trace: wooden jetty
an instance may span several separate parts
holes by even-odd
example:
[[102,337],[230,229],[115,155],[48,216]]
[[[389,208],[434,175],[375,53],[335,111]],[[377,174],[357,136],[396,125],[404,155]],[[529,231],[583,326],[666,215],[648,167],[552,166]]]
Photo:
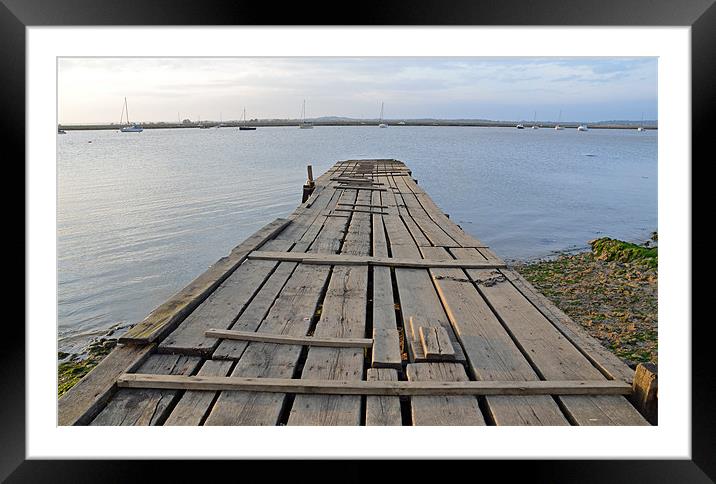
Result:
[[59,425],[649,425],[632,403],[634,371],[594,340],[482,243],[453,223],[418,185],[406,164],[395,160],[356,160],[339,162],[314,181],[310,169],[302,204],[287,218],[274,221],[254,234],[120,338],[118,347],[59,401]]

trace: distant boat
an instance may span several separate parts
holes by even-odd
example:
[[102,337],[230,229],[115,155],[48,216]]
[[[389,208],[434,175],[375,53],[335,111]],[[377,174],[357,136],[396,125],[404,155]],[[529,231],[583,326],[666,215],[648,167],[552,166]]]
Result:
[[521,124],[517,124],[516,127],[518,129],[524,129],[524,125]]
[[534,113],[532,129],[538,129],[539,127],[536,123],[536,110]]
[[125,96],[122,112],[120,119],[120,127],[123,123],[125,112],[126,114],[127,126],[120,128],[120,132],[142,132],[144,128],[140,125],[135,123],[133,124],[130,123],[128,113],[128,106],[126,97]]
[[313,125],[305,120],[305,107],[306,103],[304,98],[303,104],[301,118],[301,122],[299,126],[300,129],[313,129]]
[[384,105],[383,101],[381,104],[381,108],[379,122],[378,128],[387,128],[388,126],[387,124],[383,123]]
[[644,115],[642,111],[641,123],[637,129],[638,132],[644,131],[643,123]]
[[588,129],[586,125],[579,125],[577,128],[578,131],[588,131]]
[[[256,130],[256,127],[254,127],[242,125],[243,126],[239,126],[239,130]],[[241,122],[244,124],[246,123],[246,112],[245,108],[244,108]]]
[[198,128],[201,129],[209,129],[211,126],[207,124],[202,124],[200,117],[198,119]]
[[554,129],[557,130],[563,130],[564,128],[559,124],[561,121],[561,115],[562,111],[560,110],[557,124],[556,124]]

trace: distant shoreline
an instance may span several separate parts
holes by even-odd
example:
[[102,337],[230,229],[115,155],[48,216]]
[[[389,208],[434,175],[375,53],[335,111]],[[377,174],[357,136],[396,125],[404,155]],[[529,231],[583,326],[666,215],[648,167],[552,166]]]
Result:
[[[194,123],[140,123],[144,129],[166,129],[199,128],[203,126],[212,128],[218,126],[236,128],[241,126],[260,127],[297,127],[302,123],[297,120],[278,120],[276,121],[234,122],[224,122],[220,123],[214,122]],[[383,120],[382,122],[390,126],[399,127],[414,126],[431,127],[502,127],[515,128],[518,123],[504,122],[470,121],[403,121],[389,121]],[[377,127],[380,121],[309,121],[314,126],[354,126]],[[66,131],[75,130],[119,130],[121,126],[116,124],[98,124],[64,125],[60,124],[58,128]],[[591,129],[630,129],[634,130],[640,126],[635,124],[594,124],[584,123]],[[581,123],[559,123],[564,129],[576,129]],[[557,123],[538,123],[539,127],[545,129],[553,129]],[[643,126],[644,130],[657,130],[659,126]],[[526,129],[531,129],[532,123],[521,122]]]

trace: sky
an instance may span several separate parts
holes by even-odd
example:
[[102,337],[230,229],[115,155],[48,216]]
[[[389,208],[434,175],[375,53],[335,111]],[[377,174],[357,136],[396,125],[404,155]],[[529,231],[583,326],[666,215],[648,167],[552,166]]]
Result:
[[126,96],[131,122],[175,121],[180,120],[239,120],[245,107],[247,119],[300,118],[302,102],[306,99],[306,118],[333,116],[376,119],[380,113],[380,105],[384,102],[384,118],[391,119],[437,118],[450,119],[532,120],[536,113],[537,121],[556,121],[561,114],[561,121],[642,120],[657,120],[657,57],[622,58],[554,57],[497,58],[479,57],[461,58],[449,57],[273,58],[58,58],[58,121],[62,124],[119,122]]

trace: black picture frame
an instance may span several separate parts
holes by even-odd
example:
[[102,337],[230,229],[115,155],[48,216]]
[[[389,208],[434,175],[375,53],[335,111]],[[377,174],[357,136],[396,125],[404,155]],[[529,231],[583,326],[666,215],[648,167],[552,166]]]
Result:
[[[451,25],[691,26],[692,110],[692,153],[707,153],[714,122],[716,71],[716,8],[713,0],[603,0],[539,1],[505,0],[414,1],[386,0],[361,4],[318,1],[281,3],[240,0],[208,0],[189,2],[169,0],[0,0],[0,73],[3,113],[0,117],[5,151],[14,154],[5,158],[5,163],[25,166],[18,161],[25,158],[25,28],[30,26],[191,25]],[[714,386],[710,359],[709,319],[692,320],[681,322],[692,331],[692,460],[501,461],[482,461],[470,464],[478,475],[486,477],[497,470],[502,479],[518,476],[538,482],[710,482],[716,478],[716,419],[714,415]],[[163,461],[160,465],[151,462],[25,460],[25,332],[17,320],[6,319],[0,345],[0,478],[13,482],[127,482],[146,479],[159,470],[165,480],[179,477],[183,483],[193,470],[210,465],[212,476],[239,466],[233,462],[220,463]],[[342,480],[362,482],[375,478],[375,467],[361,462],[350,462],[336,467]],[[294,462],[284,468],[293,474],[335,481],[337,474],[316,471],[315,462]],[[401,465],[394,467],[408,480],[414,468],[417,477],[424,478],[425,466]],[[245,463],[241,463],[241,472],[247,472]]]

